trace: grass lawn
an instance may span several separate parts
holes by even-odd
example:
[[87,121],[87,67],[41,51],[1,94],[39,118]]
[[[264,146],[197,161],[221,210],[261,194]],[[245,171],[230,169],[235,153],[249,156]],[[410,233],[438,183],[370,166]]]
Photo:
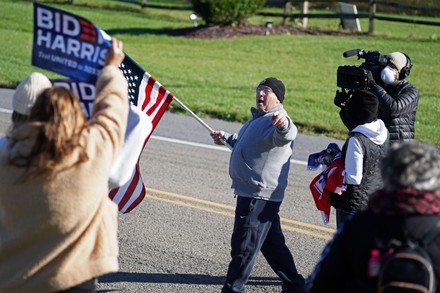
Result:
[[[359,65],[362,61],[355,57],[343,58],[342,52],[360,47],[367,51],[378,50],[384,53],[402,51],[411,56],[414,66],[408,79],[420,90],[420,100],[416,124],[416,139],[433,143],[440,147],[440,130],[439,126],[440,102],[439,86],[440,82],[440,27],[375,21],[376,34],[372,36],[357,34],[346,36],[285,35],[279,36],[248,36],[231,39],[196,39],[164,35],[164,29],[191,27],[192,23],[188,17],[190,11],[178,10],[148,9],[141,14],[138,6],[128,3],[95,0],[87,2],[89,6],[62,4],[48,4],[87,18],[112,36],[116,36],[124,42],[124,51],[191,109],[202,117],[215,117],[227,120],[244,122],[249,116],[249,108],[254,105],[254,90],[260,80],[269,76],[275,76],[283,80],[286,86],[285,107],[303,133],[345,138],[346,131],[338,116],[338,108],[332,104],[336,89],[336,70],[339,65]],[[42,71],[50,77],[60,77],[55,74],[31,66],[31,56],[33,33],[33,9],[31,1],[3,0],[0,12],[0,86],[13,88],[31,71]],[[337,30],[339,20],[332,19],[324,20],[309,19],[309,26]],[[264,24],[265,18],[255,16],[249,22]],[[361,26],[367,30],[367,20],[361,20]],[[177,104],[173,104],[176,111],[184,111]],[[274,20],[276,26],[282,20]]]

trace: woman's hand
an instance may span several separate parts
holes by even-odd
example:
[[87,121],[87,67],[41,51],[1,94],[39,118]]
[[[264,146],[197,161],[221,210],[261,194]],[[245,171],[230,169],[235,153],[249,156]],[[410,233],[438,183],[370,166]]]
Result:
[[108,65],[113,65],[117,67],[121,64],[125,57],[125,53],[122,51],[123,45],[122,41],[119,40],[115,38],[112,38],[112,42],[106,57],[105,64]]

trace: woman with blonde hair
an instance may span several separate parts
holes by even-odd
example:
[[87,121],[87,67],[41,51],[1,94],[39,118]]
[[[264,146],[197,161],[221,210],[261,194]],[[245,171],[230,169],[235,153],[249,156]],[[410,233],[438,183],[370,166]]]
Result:
[[110,170],[124,139],[128,113],[127,82],[118,67],[124,58],[121,42],[114,38],[103,68],[96,85],[96,97],[91,118],[87,122],[77,98],[70,90],[51,86],[39,94],[30,112],[28,120],[10,130],[0,143],[0,245],[0,292],[95,292],[95,281],[98,276],[118,270],[117,219],[117,207],[108,196],[108,182]]

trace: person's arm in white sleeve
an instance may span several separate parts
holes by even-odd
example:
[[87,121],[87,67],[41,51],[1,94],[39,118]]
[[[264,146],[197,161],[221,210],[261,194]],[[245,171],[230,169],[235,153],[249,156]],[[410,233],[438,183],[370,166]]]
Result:
[[363,175],[363,152],[362,147],[360,143],[356,137],[351,137],[349,140],[346,153],[345,164],[345,171],[346,173],[345,178],[346,184],[357,185],[361,183]]

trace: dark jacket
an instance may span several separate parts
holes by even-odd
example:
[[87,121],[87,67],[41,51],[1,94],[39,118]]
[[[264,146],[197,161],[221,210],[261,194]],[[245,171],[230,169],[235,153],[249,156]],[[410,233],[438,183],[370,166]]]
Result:
[[[380,170],[380,159],[384,156],[389,144],[385,143],[381,145],[377,145],[361,133],[351,132],[349,136],[355,136],[361,143],[364,155],[363,164],[363,171],[362,180],[359,185],[347,185],[347,189],[342,195],[334,194],[330,194],[330,201],[332,206],[343,211],[351,213],[359,213],[367,208],[368,198],[369,195],[383,187]],[[342,150],[342,155],[345,160],[345,158],[348,139]]]
[[[375,246],[379,238],[386,242],[387,239],[396,238],[402,240],[407,235],[417,240],[421,239],[429,230],[440,222],[440,216],[412,216],[407,218],[386,216],[367,211],[360,214],[355,215],[352,220],[346,221],[342,227],[338,231],[334,238],[323,251],[320,262],[316,266],[314,271],[309,278],[307,283],[310,293],[321,292],[349,292],[364,293],[376,292],[376,285],[377,279],[372,278],[368,278],[368,262],[371,251]],[[427,249],[432,261],[437,282],[439,285],[440,279],[440,237],[437,237],[428,245]],[[440,292],[439,286],[437,286],[437,293]],[[440,229],[438,225],[437,227],[440,236]]]
[[415,128],[414,126],[416,113],[418,106],[419,94],[417,88],[407,81],[404,80],[395,85],[389,86],[388,85],[386,90],[379,86],[372,87],[370,91],[378,97],[379,101],[379,113],[378,118],[382,119],[390,132],[390,143],[413,140],[415,136]]

